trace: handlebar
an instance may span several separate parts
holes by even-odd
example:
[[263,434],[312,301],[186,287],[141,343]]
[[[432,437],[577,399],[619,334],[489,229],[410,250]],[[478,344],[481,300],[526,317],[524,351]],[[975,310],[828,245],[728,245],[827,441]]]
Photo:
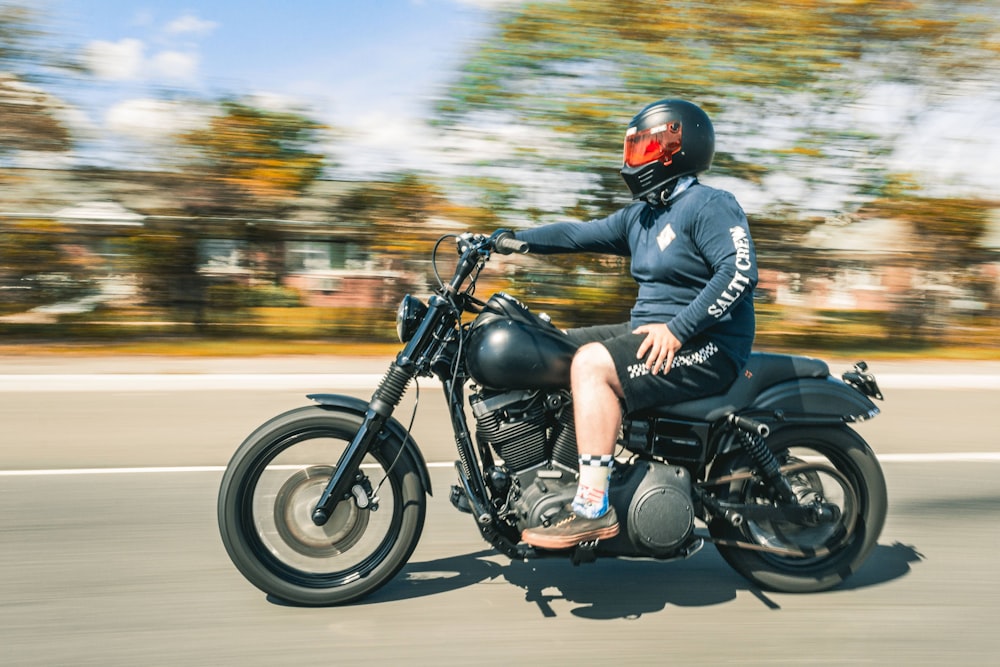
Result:
[[516,239],[512,233],[506,230],[501,230],[493,235],[493,240],[496,251],[502,254],[509,254],[513,253],[524,254],[528,252],[529,248],[528,244],[521,240]]
[[[466,233],[457,236],[457,249],[460,255],[460,259],[451,280],[447,285],[442,281],[440,283],[443,290],[455,294],[459,292],[463,284],[473,273],[477,273],[477,267],[481,268],[489,256],[491,251],[501,254],[518,253],[526,253],[529,248],[526,242],[516,239],[511,231],[502,229],[496,231],[489,237],[479,234]],[[439,243],[445,239],[447,236],[440,238]],[[435,266],[435,276],[437,271]]]

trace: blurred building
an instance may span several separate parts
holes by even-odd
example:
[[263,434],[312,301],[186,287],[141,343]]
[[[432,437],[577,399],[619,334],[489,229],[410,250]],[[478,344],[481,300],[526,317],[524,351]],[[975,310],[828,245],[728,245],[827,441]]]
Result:
[[[38,223],[38,232],[50,234],[75,268],[74,279],[87,281],[85,286],[62,306],[67,310],[92,308],[101,303],[136,301],[140,292],[124,240],[159,229],[181,230],[195,246],[195,272],[208,285],[227,285],[237,289],[275,283],[296,294],[299,305],[327,307],[375,307],[392,303],[405,291],[426,291],[426,276],[374,249],[374,232],[361,222],[335,218],[335,203],[365,183],[318,181],[277,218],[185,216],[174,195],[170,174],[106,170],[0,169],[0,233]],[[953,312],[996,314],[1000,281],[1000,204],[981,242],[987,260],[957,276],[954,271],[936,271],[925,262],[914,261],[914,251],[949,253],[949,248],[927,249],[908,222],[879,218],[832,221],[815,228],[805,241],[811,255],[823,258],[825,271],[779,272],[763,267],[759,293],[775,305],[823,311],[888,312],[918,308],[944,319]],[[14,285],[0,246],[0,289],[22,289],[24,283]],[[49,267],[38,266],[38,272],[60,280]]]
[[[195,237],[198,271],[210,284],[225,282],[249,286],[262,279],[261,267],[266,265],[281,284],[301,294],[301,305],[333,307],[370,307],[396,301],[403,286],[421,283],[422,278],[385,264],[370,248],[371,234],[363,225],[334,219],[331,212],[338,198],[364,184],[318,181],[280,218],[212,217],[184,217],[171,194],[169,175],[141,172],[17,168],[0,170],[0,231],[33,227],[52,236],[52,243],[67,252],[89,257],[95,278],[115,287],[97,288],[101,294],[90,294],[79,302],[79,307],[92,307],[109,300],[135,298],[137,277],[129,274],[120,241],[159,228],[181,229]],[[3,251],[0,247],[0,284],[4,279]],[[266,244],[248,240],[247,229]],[[268,257],[262,259],[260,246],[269,246]]]

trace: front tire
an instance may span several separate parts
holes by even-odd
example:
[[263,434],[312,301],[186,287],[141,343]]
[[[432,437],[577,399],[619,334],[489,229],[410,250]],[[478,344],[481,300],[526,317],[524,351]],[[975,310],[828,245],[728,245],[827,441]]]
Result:
[[399,438],[384,431],[362,463],[361,470],[380,500],[376,512],[356,497],[342,500],[325,526],[314,525],[310,513],[334,471],[337,461],[362,424],[362,415],[346,410],[307,406],[276,417],[253,432],[236,451],[222,479],[218,501],[218,519],[222,541],[235,566],[258,589],[281,600],[308,606],[344,604],[361,598],[388,582],[404,566],[419,540],[426,512],[426,495],[414,459],[407,455]]
[[[846,426],[838,427],[785,427],[773,433],[766,443],[786,470],[797,471],[787,475],[802,503],[818,499],[839,509],[836,521],[815,526],[806,526],[777,521],[747,521],[738,527],[721,518],[716,518],[708,525],[712,537],[727,544],[716,544],[721,555],[740,574],[766,590],[795,593],[817,592],[837,586],[858,569],[874,547],[882,529],[887,511],[887,494],[884,476],[875,455],[862,438]],[[733,481],[717,491],[720,500],[736,503],[767,503],[765,488],[758,477]],[[747,456],[741,453],[713,468],[711,477],[718,478],[747,471],[752,467]],[[752,550],[730,545],[733,541],[772,550]],[[809,551],[810,555],[786,555],[781,550]]]

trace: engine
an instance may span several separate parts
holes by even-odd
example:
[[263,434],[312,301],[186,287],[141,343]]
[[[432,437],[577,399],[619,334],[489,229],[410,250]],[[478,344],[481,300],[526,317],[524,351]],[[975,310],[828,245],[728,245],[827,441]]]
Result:
[[477,423],[476,436],[480,444],[492,447],[511,472],[520,472],[537,465],[553,461],[575,471],[577,467],[576,441],[569,395],[564,391],[549,393],[529,390],[497,392],[484,390],[469,399]]
[[[564,390],[549,392],[534,390],[495,391],[483,389],[469,398],[476,424],[476,437],[481,446],[490,447],[502,461],[502,465],[488,471],[488,481],[498,500],[505,505],[507,516],[520,529],[545,524],[564,506],[572,500],[576,490],[578,460],[570,394]],[[695,514],[691,491],[691,477],[687,468],[647,459],[616,463],[611,480],[610,498],[615,507],[622,529],[619,536],[600,545],[600,551],[617,555],[668,557],[685,545],[692,533]]]

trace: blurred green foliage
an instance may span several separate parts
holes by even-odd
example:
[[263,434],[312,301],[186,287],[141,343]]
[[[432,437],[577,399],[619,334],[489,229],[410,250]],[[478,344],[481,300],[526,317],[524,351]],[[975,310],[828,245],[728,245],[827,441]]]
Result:
[[47,304],[75,299],[84,296],[93,290],[92,276],[86,261],[74,252],[74,246],[67,242],[65,226],[47,220],[15,219],[0,226],[0,289],[0,314],[19,312]]
[[282,205],[303,192],[321,173],[328,158],[314,149],[326,127],[302,114],[264,110],[236,100],[223,100],[205,128],[184,133],[179,139],[181,144],[194,150],[188,159],[179,161],[191,180],[186,207],[214,213],[245,214],[251,210],[260,218],[262,210],[272,214],[281,212]]
[[53,70],[73,68],[58,50],[53,50],[46,40],[47,34],[41,27],[37,10],[25,6],[0,3],[0,156],[15,151],[64,152],[72,146],[72,137],[69,129],[58,114],[59,102],[35,84]]
[[[689,98],[704,107],[714,119],[719,139],[715,162],[708,180],[721,176],[767,188],[772,175],[799,179],[804,193],[791,200],[775,190],[770,202],[750,217],[761,266],[793,274],[830,276],[863,260],[864,251],[847,256],[811,246],[810,233],[832,215],[849,215],[858,220],[886,217],[911,223],[916,232],[908,247],[884,247],[891,240],[872,238],[868,253],[893,251],[892,263],[962,276],[995,260],[996,252],[980,244],[995,201],[924,195],[908,175],[894,172],[887,159],[899,135],[857,120],[851,106],[881,84],[913,89],[929,103],[952,92],[957,81],[988,81],[1000,78],[1000,12],[994,4],[955,0],[901,1],[753,0],[727,5],[695,0],[670,3],[638,0],[623,6],[598,0],[568,0],[561,2],[532,2],[504,13],[495,31],[463,66],[459,79],[437,106],[442,128],[488,136],[488,125],[502,123],[524,128],[525,142],[512,151],[498,150],[511,141],[508,134],[498,134],[494,166],[547,175],[512,191],[505,183],[500,190],[514,224],[530,226],[554,217],[585,219],[607,214],[624,203],[625,190],[616,171],[621,162],[622,131],[633,113],[649,102],[666,97]],[[554,271],[533,271],[534,289],[540,295],[573,268],[604,276],[610,299],[592,299],[586,307],[596,319],[616,317],[628,278],[599,259],[553,260]],[[816,211],[824,190],[839,191],[850,204],[846,210]],[[989,271],[960,280],[985,282],[976,293],[995,312],[995,292],[989,289]],[[946,138],[927,137],[927,161],[948,147]],[[563,298],[583,304],[586,292],[571,286]],[[518,199],[548,208],[540,216]],[[906,118],[918,117],[922,109],[910,109]]]
[[[509,159],[516,165],[600,175],[581,191],[581,201],[595,217],[617,206],[623,189],[612,171],[620,164],[622,129],[632,114],[651,101],[665,97],[689,98],[704,107],[730,137],[760,137],[759,146],[718,146],[717,172],[756,181],[772,170],[794,170],[797,164],[829,165],[834,179],[849,178],[857,191],[878,190],[885,174],[880,171],[841,173],[845,158],[867,169],[865,157],[887,150],[888,137],[880,137],[861,124],[847,122],[839,112],[877,82],[918,82],[932,89],[962,76],[987,77],[996,73],[998,13],[989,3],[936,0],[913,2],[897,0],[794,0],[777,4],[768,0],[749,0],[720,7],[716,2],[688,0],[665,5],[658,0],[634,0],[626,8],[601,0],[568,0],[560,2],[531,2],[504,15],[495,32],[463,66],[459,80],[438,104],[442,125],[459,129],[483,114],[525,127],[537,128],[560,142],[527,144]],[[770,135],[779,134],[790,138],[778,147]]]

